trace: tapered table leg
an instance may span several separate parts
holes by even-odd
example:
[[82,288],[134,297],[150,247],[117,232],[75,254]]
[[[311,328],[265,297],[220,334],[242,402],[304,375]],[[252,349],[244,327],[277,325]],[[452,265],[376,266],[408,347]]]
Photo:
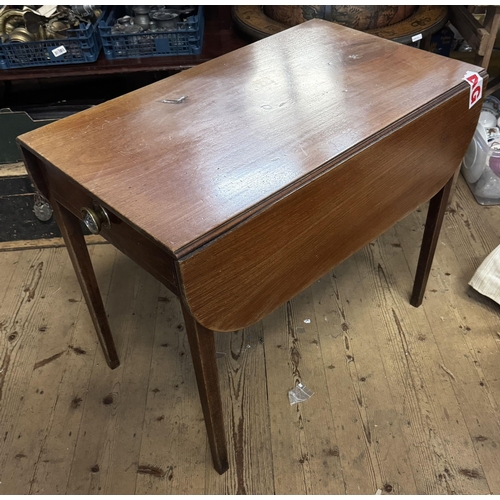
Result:
[[107,363],[112,370],[120,365],[118,356],[111,332],[93,268],[84,237],[80,226],[79,219],[56,201],[52,201],[52,206],[55,217],[63,237],[84,296],[103,351]]
[[452,177],[440,191],[430,200],[426,222],[416,273],[412,295],[410,300],[410,304],[418,308],[422,303],[436,248],[442,223],[453,183],[454,177]]
[[214,467],[220,475],[228,469],[228,459],[223,416],[222,403],[216,359],[214,332],[206,329],[195,320],[182,303],[183,313],[194,367],[210,446]]

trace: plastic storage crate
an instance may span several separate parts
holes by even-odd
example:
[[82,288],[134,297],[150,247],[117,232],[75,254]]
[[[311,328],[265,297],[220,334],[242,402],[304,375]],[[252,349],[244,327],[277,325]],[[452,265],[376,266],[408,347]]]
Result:
[[201,53],[203,41],[204,27],[204,16],[203,7],[199,5],[197,15],[189,17],[186,21],[178,22],[176,30],[147,32],[135,34],[112,34],[112,28],[117,19],[125,15],[125,8],[117,6],[98,24],[105,57],[109,59],[120,59],[157,56],[196,55]]
[[0,43],[0,69],[6,69],[39,66],[49,66],[67,64],[78,64],[96,61],[102,46],[96,24],[105,17],[109,10],[104,9],[95,24],[88,23],[81,25],[77,28],[68,30],[68,37],[63,39],[55,39],[22,43]]

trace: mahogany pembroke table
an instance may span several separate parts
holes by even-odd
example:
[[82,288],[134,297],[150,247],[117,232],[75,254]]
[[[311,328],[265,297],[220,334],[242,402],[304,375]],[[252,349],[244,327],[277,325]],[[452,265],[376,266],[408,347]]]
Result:
[[213,331],[229,332],[249,326],[270,313],[426,201],[431,199],[411,302],[415,307],[421,304],[453,178],[472,137],[480,113],[481,101],[469,108],[470,86],[462,79],[468,70],[487,78],[483,69],[320,20],[313,20],[136,91],[21,136],[19,142],[28,171],[37,188],[51,203],[110,368],[120,365],[81,228],[80,219],[180,297],[215,469],[223,474],[228,463]]

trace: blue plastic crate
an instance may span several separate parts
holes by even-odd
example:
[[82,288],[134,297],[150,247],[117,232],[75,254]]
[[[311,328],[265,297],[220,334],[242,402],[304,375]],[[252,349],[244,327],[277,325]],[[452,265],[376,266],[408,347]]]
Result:
[[204,16],[203,7],[199,5],[197,15],[189,17],[186,21],[177,23],[177,29],[173,31],[158,31],[135,34],[112,34],[112,29],[117,19],[126,14],[124,7],[116,6],[111,11],[99,24],[99,31],[105,56],[108,60],[158,56],[195,55],[200,54],[202,49],[204,29]]
[[68,30],[68,38],[21,43],[0,43],[0,69],[6,69],[39,66],[47,66],[67,64],[78,64],[96,61],[102,46],[97,27],[97,23],[104,18],[110,9],[104,9],[95,24],[88,23],[82,24],[77,28]]

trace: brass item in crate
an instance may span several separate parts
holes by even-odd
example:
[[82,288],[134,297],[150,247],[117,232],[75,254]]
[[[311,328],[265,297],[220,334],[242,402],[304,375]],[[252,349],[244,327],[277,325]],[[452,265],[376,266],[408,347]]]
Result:
[[[32,12],[36,14],[36,12],[30,10],[8,9],[4,9],[0,16],[0,35],[4,35],[16,28],[21,26],[25,26],[24,15],[28,12]],[[9,24],[7,27],[7,22]]]
[[[8,33],[19,27],[24,27],[24,19],[19,16],[15,16],[8,19],[5,24],[5,32]],[[0,35],[2,34],[1,32]]]
[[38,41],[50,39],[65,39],[68,35],[68,30],[76,28],[82,23],[94,22],[101,15],[101,10],[96,6],[72,6],[71,8],[63,6],[57,6],[55,12],[47,18],[38,12],[28,7],[14,9],[3,7],[0,11],[0,40],[3,42],[25,42]]
[[62,39],[67,38],[67,31],[72,28],[70,24],[61,20],[57,18],[53,18],[49,20],[46,26],[46,38],[49,39],[53,38],[54,39]]
[[24,43],[27,42],[35,41],[35,38],[27,29],[23,27],[18,27],[20,28],[16,28],[9,33],[9,41],[12,42]]

